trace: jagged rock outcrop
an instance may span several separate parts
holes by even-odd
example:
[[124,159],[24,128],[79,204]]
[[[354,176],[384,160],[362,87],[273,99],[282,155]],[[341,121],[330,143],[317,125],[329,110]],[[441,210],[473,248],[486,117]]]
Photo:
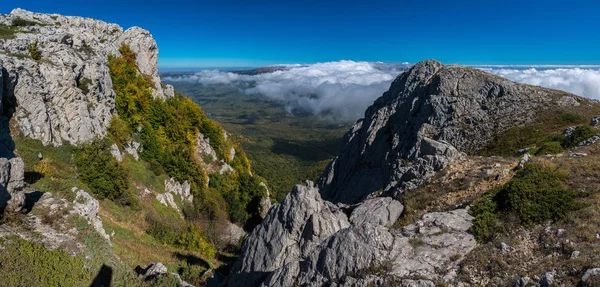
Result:
[[298,187],[284,199],[282,203],[271,208],[264,220],[245,240],[240,257],[233,266],[226,286],[435,286],[439,284],[457,284],[458,265],[477,245],[474,236],[468,232],[474,218],[460,205],[444,207],[445,212],[423,212],[420,220],[402,227],[393,225],[405,209],[399,201],[406,190],[412,190],[429,182],[434,176],[454,162],[484,147],[498,135],[508,129],[533,122],[550,107],[580,106],[585,103],[581,98],[558,91],[520,84],[474,69],[457,66],[445,66],[435,60],[420,62],[397,77],[388,91],[365,111],[365,118],[358,121],[344,137],[340,153],[329,165],[315,187],[312,183]]
[[318,190],[313,183],[308,181],[305,185],[299,185],[278,205],[270,209],[264,220],[251,234],[245,241],[242,247],[242,256],[233,266],[234,274],[230,276],[229,281],[230,286],[255,286],[259,284],[272,272],[290,263],[295,262],[309,255],[316,245],[339,230],[350,226],[346,215],[336,206],[322,200]]
[[[408,283],[413,278],[421,278],[426,287],[440,281],[450,281],[455,278],[460,259],[477,245],[474,236],[466,232],[471,226],[472,218],[464,208],[448,212],[427,213],[419,222],[400,229],[391,229],[385,226],[396,221],[402,208],[400,203],[390,198],[378,198],[369,200],[352,211],[350,218],[343,212],[350,207],[344,206],[339,207],[321,199],[312,183],[308,181],[306,185],[298,186],[281,203],[270,210],[265,220],[244,242],[241,258],[236,263],[228,280],[228,286],[337,286],[367,286],[370,282],[380,286],[384,283],[401,282]],[[364,211],[372,207],[370,214]]]
[[[531,122],[553,101],[559,101],[566,93],[516,83],[475,69],[443,64],[430,60],[418,63],[395,79],[388,91],[368,108],[363,119],[359,120],[344,137],[340,154],[332,161],[318,182],[324,198],[336,202],[357,203],[374,193],[396,195],[407,189],[411,189],[420,185],[454,159],[460,156],[460,152],[471,153],[483,147],[498,134],[506,129]],[[577,102],[577,97],[571,96]]]
[[195,287],[182,279],[181,280],[181,276],[177,273],[169,273],[167,267],[160,262],[148,265],[145,269],[140,267],[140,275],[147,280],[152,280],[159,276],[169,275],[174,277],[178,281],[178,286],[183,287]]
[[[157,69],[158,49],[154,40],[147,31],[137,27],[133,27],[125,31],[118,25],[87,18],[35,13],[16,8],[10,14],[0,15],[0,24],[11,26],[13,20],[19,18],[40,24],[23,27],[12,37],[0,39],[0,63],[4,87],[3,108],[16,120],[18,131],[25,136],[40,140],[45,144],[61,145],[64,140],[73,144],[104,136],[112,115],[115,111],[115,95],[109,73],[108,62],[108,55],[119,55],[118,50],[122,42],[128,44],[137,55],[136,59],[140,72],[149,76],[153,82],[153,93],[155,97],[166,98],[171,97],[173,89],[169,88],[163,91]],[[36,45],[42,57],[38,60],[32,59],[29,49],[30,45]]]
[[88,193],[75,187],[73,187],[71,192],[75,193],[75,198],[73,202],[73,213],[74,213],[86,219],[91,226],[106,240],[110,243],[110,237],[105,231],[101,220],[98,214],[100,206],[98,200],[95,199]]
[[24,177],[24,165],[23,161],[19,156],[11,159],[4,158],[0,158],[0,211],[5,210],[10,212],[19,210],[25,204],[25,196],[23,188],[25,186]]

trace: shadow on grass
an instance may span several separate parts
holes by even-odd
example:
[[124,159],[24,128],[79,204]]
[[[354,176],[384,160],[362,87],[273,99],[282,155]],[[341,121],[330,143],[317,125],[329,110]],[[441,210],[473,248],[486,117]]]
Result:
[[94,279],[90,285],[90,287],[109,287],[111,286],[113,273],[112,268],[104,264],[103,264],[97,275]]
[[205,267],[206,269],[210,269],[211,267],[210,263],[199,257],[194,255],[189,254],[185,254],[177,252],[174,254],[177,259],[181,261],[185,261],[188,265],[197,265]]
[[273,138],[274,144],[271,148],[271,152],[277,154],[293,156],[304,161],[318,161],[330,159],[339,151],[340,139],[313,140],[302,142],[296,142],[280,138]]

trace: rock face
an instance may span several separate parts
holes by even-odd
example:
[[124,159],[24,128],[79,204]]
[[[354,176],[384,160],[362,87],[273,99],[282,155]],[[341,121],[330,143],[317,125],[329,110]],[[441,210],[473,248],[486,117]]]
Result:
[[[455,277],[460,259],[477,245],[474,237],[466,231],[471,227],[472,217],[463,209],[447,212],[427,213],[418,223],[399,229],[391,229],[385,226],[396,221],[402,210],[402,204],[388,197],[372,199],[354,209],[349,217],[345,214],[349,207],[339,207],[321,199],[312,182],[297,186],[282,202],[271,209],[262,224],[247,238],[242,248],[242,256],[233,267],[232,275],[228,278],[228,286],[295,286],[328,286],[335,283],[347,283],[351,286],[366,286],[370,283],[396,278],[405,283],[402,278],[423,278],[424,284],[449,280]],[[366,279],[357,277],[360,273],[368,274],[375,270],[387,272]]]
[[110,243],[110,238],[108,234],[104,230],[102,222],[98,214],[100,206],[98,200],[94,199],[90,194],[82,190],[80,190],[73,186],[72,192],[76,193],[73,203],[73,213],[74,213],[88,220],[88,223],[92,225],[95,230],[105,239]]
[[[20,18],[41,24],[24,27],[12,38],[0,39],[0,66],[2,66],[3,96],[3,107],[16,121],[19,132],[25,136],[40,140],[45,144],[61,145],[64,140],[73,144],[88,141],[96,137],[104,135],[112,115],[115,111],[115,95],[110,78],[107,59],[109,55],[119,55],[118,50],[122,43],[129,44],[137,56],[136,60],[141,73],[148,75],[153,80],[155,97],[164,98],[171,97],[173,89],[169,88],[167,94],[163,91],[157,69],[158,49],[154,40],[147,31],[137,27],[133,27],[125,31],[118,25],[86,18],[34,13],[15,8],[10,14],[0,15],[0,24],[11,25],[14,18]],[[37,61],[31,58],[29,49],[30,45],[36,45],[41,54],[41,59]]]
[[4,158],[0,158],[0,210],[16,211],[24,205],[25,201],[25,195],[23,189],[25,185],[24,180],[24,163],[20,157],[16,157],[11,159]]
[[436,61],[431,60],[418,63],[395,79],[388,91],[366,110],[364,119],[359,120],[344,137],[340,154],[330,164],[318,182],[324,198],[335,202],[356,203],[377,192],[393,195],[420,185],[463,152],[470,153],[484,147],[494,136],[508,128],[531,122],[547,103],[555,99],[550,94],[559,92],[525,85],[521,85],[479,70],[457,66],[445,66]]
[[393,226],[404,210],[404,206],[398,201],[405,190],[414,189],[430,181],[432,177],[455,161],[486,146],[495,136],[510,128],[532,122],[550,106],[572,105],[579,104],[580,98],[561,92],[515,83],[479,70],[456,66],[446,66],[431,60],[419,63],[396,78],[389,90],[365,111],[365,118],[358,121],[344,137],[340,153],[329,165],[316,186],[310,182],[296,187],[280,204],[272,207],[261,224],[246,238],[241,253],[226,281],[227,286],[435,286],[443,283],[452,286],[457,283],[458,267],[463,258],[477,246],[475,239],[468,231],[473,221],[466,208],[448,206],[441,212],[427,212],[415,223],[400,227]]
[[339,230],[350,226],[347,217],[338,207],[322,200],[318,190],[311,181],[303,185],[299,185],[285,198],[281,204],[270,209],[262,224],[257,227],[245,241],[242,247],[242,256],[233,267],[234,273],[230,278],[230,286],[255,286],[259,284],[273,271],[286,265],[297,261],[308,256],[318,243],[332,235]]

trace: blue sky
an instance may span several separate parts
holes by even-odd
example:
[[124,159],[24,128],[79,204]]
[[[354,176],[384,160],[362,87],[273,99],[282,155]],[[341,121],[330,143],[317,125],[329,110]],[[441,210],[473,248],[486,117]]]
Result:
[[351,0],[329,1],[235,1],[225,0],[203,1],[115,1],[18,0],[2,5],[0,12],[7,13],[17,7],[38,12],[85,16],[119,24],[125,27],[138,26],[148,29],[159,43],[161,68],[184,67],[247,67],[281,63],[310,63],[343,60],[397,62],[414,62],[433,57],[445,63],[476,64],[600,64],[600,36],[597,18],[600,13],[600,4],[595,1],[572,0],[568,1],[543,0],[403,1],[355,1]]

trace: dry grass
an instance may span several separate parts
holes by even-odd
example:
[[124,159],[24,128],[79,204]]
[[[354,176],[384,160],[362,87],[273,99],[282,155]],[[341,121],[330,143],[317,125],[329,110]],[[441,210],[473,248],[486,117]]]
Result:
[[471,156],[455,162],[441,172],[429,183],[417,189],[407,191],[401,196],[400,200],[406,208],[402,216],[393,226],[397,228],[413,223],[424,215],[425,213],[437,211],[446,211],[469,205],[482,194],[490,188],[503,184],[511,178],[515,174],[512,170],[516,165],[516,161],[497,157],[490,158],[475,156]]

